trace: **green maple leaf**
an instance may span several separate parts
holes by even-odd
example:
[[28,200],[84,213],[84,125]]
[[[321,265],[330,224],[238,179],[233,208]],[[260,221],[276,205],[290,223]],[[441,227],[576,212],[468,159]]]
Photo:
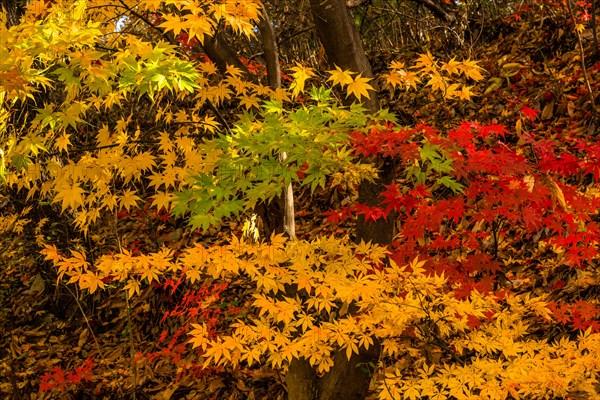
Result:
[[200,229],[206,230],[212,225],[216,224],[220,219],[213,215],[207,214],[194,214],[190,219],[190,225],[192,229],[197,229],[202,228]]
[[448,176],[444,176],[440,178],[438,178],[436,182],[450,189],[455,193],[462,193],[463,191],[464,186],[454,180]]
[[424,161],[428,160],[433,162],[442,158],[438,152],[436,150],[436,146],[433,146],[428,143],[424,144],[420,151],[420,156],[423,161]]

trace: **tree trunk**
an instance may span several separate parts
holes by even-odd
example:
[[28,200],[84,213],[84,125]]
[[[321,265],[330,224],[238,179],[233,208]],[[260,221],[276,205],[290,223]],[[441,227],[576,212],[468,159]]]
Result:
[[2,0],[0,3],[0,10],[4,10],[6,13],[7,21],[7,26],[10,27],[18,24],[21,17],[24,13],[27,2],[23,0]]
[[[364,52],[358,30],[351,15],[346,6],[345,0],[310,0],[311,8],[317,34],[327,57],[328,63],[331,67],[338,66],[343,69],[347,69],[354,72],[362,73],[363,77],[373,77],[370,64]],[[376,92],[371,90],[369,99],[364,102],[364,106],[373,113],[380,109]]]
[[[331,67],[335,66],[355,72],[362,73],[363,77],[373,77],[371,67],[364,51],[358,30],[344,0],[311,0],[311,8],[318,36],[325,50],[328,61]],[[363,217],[359,218],[355,239],[358,243],[362,240],[384,245],[392,243],[395,222],[393,216],[389,216],[387,220],[380,219],[374,222],[366,222]],[[380,205],[379,195],[385,190],[384,185],[388,185],[393,181],[395,169],[393,163],[388,160],[376,160],[382,164],[379,172],[380,178],[375,182],[363,181],[359,187],[359,202],[371,206]],[[370,97],[364,104],[366,108],[372,112],[379,111],[379,104],[376,91],[370,91]]]
[[[380,354],[380,344],[376,343],[367,350],[362,348],[348,360],[344,351],[338,351],[334,356],[334,364],[329,372],[319,378],[306,360],[293,360],[290,364],[286,378],[289,400],[363,400],[367,396],[372,376],[372,365],[376,363]],[[325,51],[329,65],[361,73],[365,77],[373,77],[370,64],[364,52],[357,28],[346,6],[346,0],[310,0],[311,8],[318,36]],[[391,217],[387,219],[368,224],[362,217],[358,221],[356,239],[384,244],[391,243],[394,233],[394,219]],[[382,161],[383,167],[380,173],[380,179],[376,182],[363,182],[359,187],[359,201],[368,205],[375,205],[380,203],[379,195],[384,189],[383,185],[391,183],[394,177],[393,163]],[[380,108],[376,92],[372,91],[369,98],[364,104],[369,111],[375,112]]]
[[216,32],[213,37],[205,36],[202,48],[210,59],[217,67],[222,72],[226,72],[228,64],[234,66],[246,73],[248,72],[246,66],[241,62],[234,49],[230,47],[226,40],[220,32]]

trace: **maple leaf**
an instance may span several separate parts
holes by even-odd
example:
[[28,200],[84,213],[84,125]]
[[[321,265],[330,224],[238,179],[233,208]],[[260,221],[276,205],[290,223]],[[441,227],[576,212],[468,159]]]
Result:
[[94,273],[90,271],[85,273],[78,276],[78,284],[81,289],[88,289],[90,294],[92,294],[99,288],[103,289],[105,286],[104,282]]
[[521,113],[531,121],[538,117],[538,112],[540,111],[531,108],[527,106],[523,106],[521,109]]
[[491,134],[495,134],[503,138],[504,138],[507,133],[508,133],[508,129],[503,125],[499,124],[490,124],[488,125],[480,126],[478,129],[478,137],[485,139],[487,137]]
[[373,221],[377,220],[381,218],[387,218],[388,213],[380,207],[373,207],[358,203],[355,207],[356,213],[360,215],[364,215],[365,221]]
[[387,204],[387,208],[399,211],[406,203],[406,199],[404,197],[401,193],[397,184],[394,183],[386,187],[386,190],[380,194],[383,198],[382,203]]
[[418,184],[415,188],[410,190],[409,194],[414,197],[417,198],[424,198],[431,197],[431,194],[427,187],[423,184]]
[[392,71],[388,74],[384,74],[383,77],[386,81],[388,84],[392,85],[393,88],[396,88],[396,86],[400,86],[404,84],[405,82],[400,72],[401,71]]
[[122,289],[127,291],[127,294],[130,298],[137,294],[138,296],[140,293],[140,284],[138,280],[133,278],[131,278],[127,280],[127,284]]
[[404,69],[404,63],[400,61],[394,61],[390,63],[390,69],[397,70],[398,70]]
[[243,74],[243,70],[238,67],[237,67],[234,65],[228,64],[226,68],[226,73],[232,77],[241,77]]
[[478,65],[476,61],[467,60],[460,63],[462,72],[469,78],[474,80],[479,81],[483,79],[483,75],[481,74],[482,68]]
[[172,31],[174,35],[180,34],[181,30],[186,28],[185,24],[178,15],[174,14],[167,14],[163,16],[164,20],[165,21],[158,26],[165,29],[165,32]]
[[425,73],[433,73],[437,74],[437,67],[436,62],[434,58],[429,51],[425,54],[419,54],[419,56],[415,62],[414,69],[421,69]]
[[445,90],[444,93],[444,97],[447,98],[451,98],[455,96],[459,97],[461,92],[458,92],[457,90],[460,85],[456,83],[452,83],[454,84],[450,84]]
[[240,101],[240,105],[242,105],[247,109],[249,109],[253,107],[258,108],[260,104],[259,102],[260,100],[257,96],[251,95],[249,96],[243,96]]
[[61,211],[64,212],[68,208],[76,210],[82,206],[84,202],[84,191],[79,185],[75,184],[65,184],[58,189],[55,197],[52,203],[56,203],[62,200]]
[[70,135],[64,134],[57,139],[56,138],[55,145],[56,149],[60,151],[67,151],[68,146],[71,145],[70,139]]
[[187,30],[190,38],[196,38],[203,45],[205,36],[211,36],[213,32],[215,23],[212,19],[204,15],[186,14],[184,20],[179,25],[175,23],[168,24],[164,27],[171,27],[176,35],[175,29],[179,28],[183,28]]
[[161,210],[163,208],[168,211],[171,207],[172,203],[175,198],[175,196],[171,193],[166,192],[162,191],[163,192],[158,192],[154,195],[152,197],[153,201],[152,202],[152,206],[156,206],[157,210]]
[[461,63],[456,61],[454,56],[451,60],[446,63],[443,63],[441,69],[447,72],[451,75],[458,74],[460,73],[460,69]]
[[469,86],[463,85],[460,91],[456,92],[456,95],[462,100],[470,100],[474,93],[471,90],[472,86]]
[[572,307],[577,310],[583,319],[587,320],[591,320],[597,317],[599,309],[597,305],[588,301],[584,300],[577,300]]
[[63,258],[58,252],[57,248],[54,244],[50,245],[45,244],[47,245],[44,245],[44,249],[40,251],[40,255],[41,254],[45,256],[44,260],[49,260],[56,264],[58,262],[62,260]]
[[333,85],[339,85],[343,87],[354,82],[352,77],[355,73],[348,70],[343,70],[336,65],[334,70],[327,71],[330,75],[327,81],[333,81]]
[[294,80],[290,87],[292,90],[292,96],[293,98],[297,97],[300,93],[304,91],[305,82],[307,80],[315,75],[311,68],[305,67],[298,63],[295,64],[297,65],[289,69],[293,71],[291,75],[293,76]]
[[362,74],[358,74],[353,80],[352,83],[349,83],[346,89],[347,91],[347,97],[353,95],[360,100],[362,96],[369,98],[369,90],[375,90],[368,82],[372,79],[370,78],[362,77]]
[[132,206],[135,207],[138,201],[141,201],[141,198],[135,194],[136,193],[132,190],[126,190],[119,198],[119,203],[120,207],[125,209],[129,211],[129,210]]
[[426,86],[431,86],[433,90],[440,91],[444,92],[447,85],[447,83],[445,79],[436,71],[435,73],[431,74]]

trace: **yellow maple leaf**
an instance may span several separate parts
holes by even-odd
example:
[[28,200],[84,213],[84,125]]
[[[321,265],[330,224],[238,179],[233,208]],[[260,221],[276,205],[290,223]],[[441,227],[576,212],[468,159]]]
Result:
[[68,146],[71,145],[70,138],[70,136],[65,133],[55,140],[55,145],[56,149],[60,151],[67,151]]
[[109,129],[107,125],[103,123],[103,126],[99,129],[97,134],[96,137],[96,142],[98,146],[107,146],[111,144],[111,137]]
[[348,70],[343,70],[339,67],[335,65],[335,70],[326,71],[330,74],[328,81],[333,81],[333,85],[339,85],[343,87],[353,82],[352,75],[356,74]]
[[78,284],[80,288],[84,290],[87,289],[89,290],[90,294],[92,294],[99,288],[104,288],[104,283],[97,275],[90,271],[87,271],[86,273],[79,275],[78,280]]
[[471,96],[474,94],[471,90],[472,86],[469,86],[463,85],[461,89],[461,90],[456,93],[459,98],[463,100],[470,100]]
[[34,0],[28,5],[26,7],[32,15],[37,16],[42,16],[46,14],[46,7],[45,1],[41,0]]
[[368,82],[372,79],[370,78],[362,77],[362,74],[358,74],[353,80],[351,84],[350,82],[347,87],[347,96],[348,98],[351,94],[360,100],[362,96],[369,98],[369,90],[375,90]]
[[425,73],[430,73],[436,71],[437,69],[436,61],[435,60],[429,51],[425,54],[420,54],[415,63],[413,67],[415,69],[421,69]]
[[219,125],[220,124],[216,121],[215,117],[209,116],[208,115],[202,120],[202,124],[201,126],[203,130],[212,133],[210,134],[214,134],[216,129]]
[[119,199],[120,207],[125,209],[129,211],[129,210],[132,206],[135,207],[137,202],[141,200],[139,196],[135,195],[135,192],[131,190],[126,190],[123,194]]
[[242,76],[242,70],[239,68],[233,65],[228,64],[226,68],[226,73],[231,76],[234,77],[238,77]]
[[444,97],[447,98],[451,98],[457,96],[458,96],[459,91],[458,90],[460,85],[455,83],[449,85],[444,92]]
[[395,70],[405,69],[404,68],[404,63],[400,61],[393,61],[390,65],[390,69]]
[[240,100],[240,105],[243,105],[247,110],[253,107],[259,108],[259,100],[260,100],[257,96],[253,95],[249,95],[247,96],[243,96]]
[[443,77],[437,73],[430,75],[430,78],[426,85],[431,86],[434,91],[436,90],[441,91],[445,91],[445,90],[447,83]]
[[57,247],[53,244],[51,245],[44,245],[44,249],[40,251],[40,254],[44,255],[46,257],[43,259],[53,261],[51,262],[56,263],[62,260],[63,258],[58,252]]
[[205,62],[203,62],[199,64],[199,70],[204,73],[210,75],[214,74],[218,72],[218,70],[216,66],[213,62],[209,61]]
[[156,206],[157,210],[159,210],[163,208],[168,211],[171,207],[171,203],[175,197],[172,193],[164,192],[165,191],[161,191],[156,193],[156,194],[152,196],[153,201],[152,202],[152,206]]
[[188,32],[189,38],[197,38],[200,43],[203,44],[205,35],[212,36],[215,22],[210,18],[204,15],[199,15],[189,14],[185,16],[184,26]]
[[186,28],[186,25],[181,19],[178,15],[170,14],[163,14],[162,17],[166,20],[158,26],[164,28],[164,32],[173,31],[174,36],[180,33],[182,29]]
[[444,62],[441,68],[441,69],[447,72],[451,75],[460,73],[460,67],[461,63],[456,61],[453,57],[449,62],[445,63]]
[[297,62],[295,67],[290,68],[294,80],[290,87],[292,90],[292,98],[295,98],[299,94],[304,91],[305,82],[311,77],[315,76],[313,69],[309,68],[310,67],[305,67],[298,63]]
[[461,69],[467,77],[476,81],[479,81],[483,79],[483,75],[481,74],[482,68],[478,65],[476,61],[466,60],[461,63]]
[[399,70],[395,70],[388,73],[390,74],[385,74],[382,76],[385,80],[387,84],[391,85],[394,89],[398,86],[403,86],[405,82]]
[[101,208],[105,208],[110,211],[113,211],[117,205],[117,196],[113,194],[107,194],[102,200],[100,206]]
[[191,325],[194,329],[187,334],[193,337],[187,342],[192,344],[192,348],[201,347],[202,351],[206,349],[208,335],[208,331],[205,325],[196,324],[192,323]]
[[70,184],[66,184],[58,189],[55,197],[52,203],[56,203],[62,200],[61,211],[64,212],[68,208],[75,210],[82,206],[84,201],[84,191],[79,185],[75,184],[71,185]]
[[123,290],[126,290],[130,298],[135,294],[139,295],[140,291],[140,286],[139,282],[135,279],[134,278],[130,278],[127,283],[128,284],[123,287]]

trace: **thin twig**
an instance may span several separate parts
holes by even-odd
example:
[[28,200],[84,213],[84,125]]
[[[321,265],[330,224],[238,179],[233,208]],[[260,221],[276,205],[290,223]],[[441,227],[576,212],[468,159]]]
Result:
[[[100,358],[112,376],[116,383],[118,381],[118,377],[114,370],[110,366],[107,359],[104,356],[101,350],[100,344],[92,328],[89,320],[76,294],[63,282],[61,283],[73,297],[83,317],[91,336],[92,336]],[[119,394],[123,396],[123,390],[119,385]]]
[[589,98],[592,110],[594,114],[598,112],[595,104],[595,100],[590,82],[588,76],[587,69],[585,63],[585,54],[581,34],[577,28],[577,22],[574,14],[572,8],[570,0],[566,0],[568,11],[572,19],[575,31],[577,35],[579,47],[580,56],[584,79],[587,87]]
[[133,325],[131,317],[131,309],[129,296],[128,292],[125,292],[125,296],[127,309],[127,316],[129,333],[131,360],[133,368],[133,381],[132,385],[133,393],[133,400],[136,400],[137,382],[138,373],[137,364],[135,357],[136,357],[135,347],[133,333]]

